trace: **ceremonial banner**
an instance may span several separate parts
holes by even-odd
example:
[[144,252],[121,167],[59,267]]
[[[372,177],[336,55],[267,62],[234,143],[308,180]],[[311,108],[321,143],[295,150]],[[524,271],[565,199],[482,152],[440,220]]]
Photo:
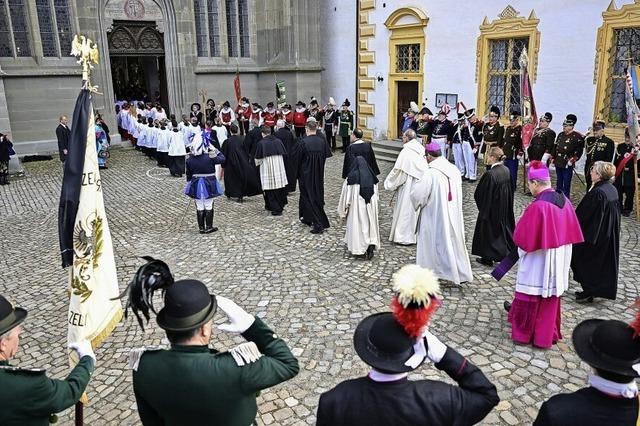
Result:
[[283,81],[277,81],[276,84],[276,90],[277,108],[283,108],[286,103],[286,93],[285,82]]
[[237,102],[239,102],[242,96],[241,93],[240,80],[240,76],[238,72],[236,72],[236,75],[234,79],[234,86],[235,94]]
[[[72,55],[80,57],[79,61],[83,66],[83,87],[77,99],[73,115],[71,138],[64,170],[58,216],[59,238],[63,269],[70,266],[69,278],[68,343],[89,340],[95,349],[113,330],[122,317],[122,310],[119,300],[113,300],[119,293],[115,263],[109,227],[105,213],[101,181],[97,158],[95,123],[90,92],[97,89],[89,84],[89,71],[98,61],[98,47],[86,38],[75,36],[73,43]],[[75,352],[71,352],[70,362],[73,366],[78,360]],[[76,408],[76,418],[82,412],[80,403]]]
[[63,267],[70,266],[69,285],[70,298],[68,317],[68,343],[90,340],[93,347],[97,347],[112,331],[123,315],[120,302],[111,300],[119,294],[115,263],[109,227],[105,213],[100,174],[98,167],[94,118],[90,90],[83,89],[78,97],[73,115],[73,124],[68,156],[66,161],[59,210],[59,236]]
[[523,122],[522,135],[522,142],[525,153],[533,136],[534,131],[538,124],[538,119],[534,101],[530,79],[528,72],[528,57],[525,47],[519,59],[520,69],[521,97],[521,105],[522,109],[521,113]]

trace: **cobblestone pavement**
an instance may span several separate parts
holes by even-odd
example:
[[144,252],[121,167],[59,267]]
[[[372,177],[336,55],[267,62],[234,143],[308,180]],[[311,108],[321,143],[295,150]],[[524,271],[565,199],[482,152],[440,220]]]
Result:
[[[219,198],[215,205],[217,233],[201,236],[197,231],[194,209],[181,194],[183,179],[170,178],[167,170],[154,168],[154,163],[131,149],[113,150],[109,169],[102,174],[108,218],[112,231],[120,288],[124,287],[141,262],[136,256],[149,255],[168,261],[176,277],[200,277],[214,292],[227,296],[263,318],[287,341],[300,361],[300,374],[293,380],[265,391],[259,396],[259,425],[313,425],[319,395],[342,380],[366,374],[368,368],[357,357],[352,346],[352,336],[357,323],[368,314],[386,309],[390,299],[389,276],[403,265],[415,261],[415,247],[393,246],[386,241],[391,223],[390,193],[382,190],[380,206],[381,233],[386,240],[371,262],[347,256],[342,241],[344,229],[335,213],[341,185],[342,154],[328,160],[326,187],[327,212],[333,226],[324,235],[314,236],[297,219],[298,192],[292,196],[283,217],[271,217],[264,211],[262,197],[254,197],[240,204]],[[622,218],[620,287],[618,299],[585,306],[574,303],[571,293],[578,288],[574,282],[564,302],[562,331],[565,339],[548,351],[513,344],[502,303],[511,297],[514,288],[513,273],[497,284],[490,276],[490,269],[473,262],[474,281],[465,287],[444,286],[445,301],[432,326],[433,332],[480,367],[496,385],[502,401],[482,424],[530,424],[542,402],[555,393],[573,391],[585,385],[587,368],[574,353],[570,340],[571,331],[580,320],[593,317],[630,319],[631,313],[627,308],[638,295],[636,280],[640,267],[638,243],[639,225],[634,219]],[[25,164],[27,176],[0,188],[0,291],[30,311],[17,363],[25,367],[45,367],[54,377],[64,377],[68,370],[66,359],[66,274],[60,267],[57,234],[57,208],[62,171],[58,160]],[[85,410],[86,425],[139,425],[129,372],[126,367],[128,349],[142,345],[166,343],[163,332],[154,325],[144,334],[130,317],[97,351],[98,367],[87,390],[92,402]],[[473,201],[474,184],[464,183],[467,245],[470,249],[476,211]],[[243,338],[215,332],[215,346],[224,349],[241,342]],[[448,379],[428,363],[410,377]],[[532,198],[516,195],[516,216]],[[72,424],[71,409],[60,415],[60,424]],[[381,163],[382,180],[391,168],[391,163]]]

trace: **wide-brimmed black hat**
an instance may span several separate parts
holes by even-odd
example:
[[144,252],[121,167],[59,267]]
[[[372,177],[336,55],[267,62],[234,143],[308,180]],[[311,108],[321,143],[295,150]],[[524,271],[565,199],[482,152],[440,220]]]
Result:
[[193,107],[196,106],[198,111],[202,110],[201,109],[201,104],[196,102],[191,104],[191,110],[193,110]]
[[27,316],[27,311],[24,309],[19,307],[15,307],[4,297],[0,295],[0,335],[2,335],[14,328],[24,321]]
[[631,366],[640,363],[640,338],[634,338],[635,330],[628,324],[621,321],[613,320],[590,319],[580,323],[573,331],[572,340],[578,356],[589,365],[595,368],[631,378],[640,376]]
[[216,312],[217,304],[215,296],[210,294],[205,284],[197,280],[189,279],[177,281],[168,287],[164,295],[164,306],[159,312],[157,316],[157,323],[162,329],[172,331],[186,331],[195,329],[210,320]]
[[230,103],[229,101],[225,101],[223,104],[224,107],[230,107]]
[[274,107],[274,103],[272,102],[268,102],[267,105],[267,107]]
[[[354,346],[357,354],[364,362],[380,372],[394,374],[411,371],[415,369],[404,364],[414,353],[413,346],[416,342],[395,319],[392,313],[379,313],[367,317],[359,323],[354,334]],[[420,363],[424,362],[424,358]]]

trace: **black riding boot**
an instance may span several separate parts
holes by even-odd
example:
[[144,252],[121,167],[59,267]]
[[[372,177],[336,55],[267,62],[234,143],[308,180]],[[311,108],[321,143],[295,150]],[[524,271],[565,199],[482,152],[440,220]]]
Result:
[[197,220],[200,234],[204,234],[205,232],[205,210],[197,210]]
[[213,227],[213,219],[214,213],[213,208],[210,210],[205,210],[205,216],[206,228],[205,233],[211,233],[217,231],[218,229],[217,227]]

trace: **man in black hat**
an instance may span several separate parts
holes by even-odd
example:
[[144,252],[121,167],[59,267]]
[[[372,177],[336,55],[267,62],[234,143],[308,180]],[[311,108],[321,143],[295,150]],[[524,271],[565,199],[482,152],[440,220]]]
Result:
[[27,311],[19,307],[15,307],[4,297],[0,295],[0,424],[4,426],[45,425],[58,420],[55,414],[73,406],[81,397],[95,368],[96,359],[90,342],[86,341],[70,344],[69,347],[77,352],[79,361],[68,376],[63,380],[48,379],[45,369],[27,369],[10,366],[9,361],[16,356],[19,346],[20,335],[23,331],[21,324],[27,316]]
[[553,150],[556,137],[556,132],[549,127],[553,117],[551,113],[545,112],[543,116],[539,119],[539,123],[533,135],[527,150],[527,156],[529,161],[541,161],[547,166]]
[[[317,426],[384,426],[445,425],[470,425],[480,422],[500,401],[495,387],[478,368],[452,348],[448,347],[428,330],[420,331],[420,338],[412,337],[406,325],[400,323],[400,318],[391,313],[377,313],[366,318],[359,323],[354,334],[354,348],[359,357],[372,368],[367,376],[342,382],[321,396],[317,413]],[[435,380],[407,380],[408,373],[419,368],[428,359],[432,361],[437,369],[444,371],[458,386]],[[407,265],[394,275],[401,274],[401,280],[410,287],[418,287],[418,281],[437,280],[431,272],[415,265]],[[397,292],[392,305],[394,312],[410,310],[419,303],[413,300],[405,306],[400,306],[402,295]],[[433,293],[428,292],[428,307],[438,304]],[[399,288],[394,285],[394,292]]]
[[584,136],[573,129],[577,121],[577,117],[573,114],[568,114],[563,124],[563,131],[557,136],[553,152],[553,158],[556,168],[557,179],[556,190],[564,193],[568,199],[570,197],[571,183],[575,164],[582,155],[584,147]]
[[[253,424],[257,412],[256,395],[262,390],[283,382],[295,376],[299,369],[297,361],[285,343],[259,318],[249,314],[230,299],[210,294],[203,282],[191,279],[175,281],[165,263],[151,259],[149,263],[140,268],[130,286],[128,304],[136,314],[138,309],[148,314],[154,291],[164,290],[164,306],[157,314],[157,324],[165,330],[171,349],[136,349],[130,352],[129,363],[133,371],[133,385],[140,418],[144,425],[210,425],[243,426]],[[230,323],[217,326],[219,330],[240,334],[248,341],[224,353],[208,348],[212,336],[213,318],[218,306],[225,313]]]
[[589,387],[580,389],[572,393],[556,395],[543,403],[533,426],[570,425],[591,426],[612,425],[636,425],[639,417],[638,389],[635,380],[640,374],[640,339],[638,335],[640,330],[638,317],[631,325],[621,321],[615,320],[590,319],[580,323],[574,330],[572,338],[575,349],[579,357],[593,369],[588,376]]
[[199,126],[204,124],[203,118],[203,115],[201,111],[201,106],[200,104],[196,102],[191,105],[190,118],[191,123],[193,120],[191,119],[195,118]]
[[351,132],[353,131],[354,127],[354,114],[349,108],[351,104],[349,100],[345,99],[338,117],[338,133],[342,140],[342,152],[345,153],[350,141]]
[[[500,109],[496,106],[491,106],[487,122],[484,123],[482,131],[483,135],[483,142],[482,155],[492,147],[502,145],[502,140],[504,136],[504,127],[500,124],[499,120],[501,113]],[[485,162],[487,169],[491,167]]]
[[230,130],[230,126],[236,119],[235,112],[231,107],[229,101],[225,101],[221,110],[220,109],[219,117],[223,126],[227,129],[228,134]]
[[592,182],[590,174],[591,168],[596,161],[613,162],[615,155],[615,142],[611,139],[605,136],[605,122],[600,120],[595,120],[592,126],[593,134],[585,138],[585,146],[586,158],[584,172],[587,190],[591,189]]
[[522,126],[520,123],[520,114],[516,111],[512,111],[509,118],[510,122],[508,126],[504,130],[504,135],[502,141],[498,146],[502,149],[505,157],[504,161],[504,165],[509,169],[511,178],[512,188],[515,192],[517,182],[518,166],[522,151]]
[[300,101],[296,102],[296,107],[293,113],[292,122],[294,127],[295,133],[296,138],[301,138],[305,136],[305,128],[307,119],[309,116],[309,112],[304,102]]

